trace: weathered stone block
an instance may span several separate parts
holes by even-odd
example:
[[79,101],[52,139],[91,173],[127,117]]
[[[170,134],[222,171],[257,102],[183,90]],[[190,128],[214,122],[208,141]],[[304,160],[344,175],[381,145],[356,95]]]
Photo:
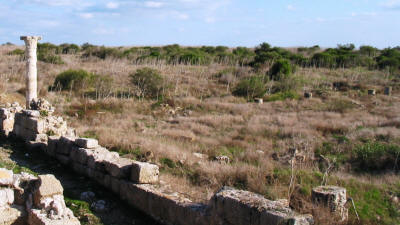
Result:
[[384,90],[384,94],[390,96],[392,93],[393,88],[389,86],[387,87],[385,87]]
[[57,150],[56,152],[60,154],[69,155],[71,150],[74,145],[75,137],[70,137],[62,136],[59,140],[58,144],[57,145]]
[[211,210],[214,215],[223,221],[227,221],[228,223],[234,225],[234,224],[241,225],[239,224],[258,225],[260,224],[267,225],[289,224],[289,221],[299,225],[308,225],[313,223],[312,217],[309,215],[300,215],[296,213],[280,201],[273,201],[266,199],[262,196],[251,192],[238,190],[229,187],[225,187],[215,194],[211,200]]
[[60,163],[64,165],[68,165],[70,164],[70,160],[69,156],[68,156],[61,154],[56,154],[56,158]]
[[120,190],[120,181],[119,179],[114,177],[110,177],[111,185],[111,189],[114,193],[119,194]]
[[[28,223],[32,225],[80,225],[80,224],[79,220],[72,215],[72,212],[69,213],[69,215],[59,219],[54,219],[48,218],[47,214],[45,213],[41,213],[41,210],[32,209],[29,214],[29,216]],[[68,209],[67,209],[67,210],[71,211]]]
[[98,142],[98,140],[89,138],[78,138],[75,140],[75,144],[82,148],[91,149],[99,147]]
[[87,164],[89,168],[95,169],[102,172],[105,172],[105,167],[103,161],[106,160],[111,160],[111,159],[119,157],[118,153],[113,152],[109,152],[107,149],[103,148],[95,148],[97,149],[93,149],[93,154],[89,155],[88,157]]
[[48,144],[47,149],[46,151],[47,155],[54,157],[55,157],[58,144],[60,137],[61,136],[49,136],[48,139]]
[[84,176],[88,176],[87,173],[88,168],[85,166],[79,163],[73,162],[72,165],[72,167],[75,172]]
[[318,206],[328,207],[329,208],[331,212],[335,212],[339,214],[341,216],[342,220],[347,220],[348,216],[348,210],[345,206],[345,205],[347,201],[346,189],[341,187],[333,186],[321,186],[314,188],[312,191],[312,199],[314,204]]
[[0,186],[7,186],[12,184],[13,182],[13,172],[11,170],[3,169],[5,168],[0,168]]
[[154,183],[158,182],[159,168],[158,166],[153,164],[148,163],[136,162],[136,161],[132,164],[131,175],[131,181],[142,184]]
[[11,207],[3,208],[5,209],[0,209],[0,225],[26,225],[27,215],[25,208],[23,206],[13,205]]
[[79,148],[73,148],[71,152],[70,153],[70,157],[72,161],[85,165],[87,165],[88,157],[93,154],[93,151],[89,149]]
[[63,188],[59,180],[58,180],[53,176],[55,175],[38,175],[38,180],[36,184],[36,188],[33,194],[33,198],[35,206],[39,207],[41,199],[45,198],[46,197],[50,197],[56,195],[62,195],[63,193]]
[[105,168],[108,173],[114,177],[122,179],[127,179],[129,178],[131,169],[134,162],[135,161],[125,158],[118,158],[120,157],[109,160],[104,160],[104,162]]
[[12,189],[8,188],[3,188],[5,189],[0,189],[0,208],[6,207],[13,204],[14,202],[14,191]]

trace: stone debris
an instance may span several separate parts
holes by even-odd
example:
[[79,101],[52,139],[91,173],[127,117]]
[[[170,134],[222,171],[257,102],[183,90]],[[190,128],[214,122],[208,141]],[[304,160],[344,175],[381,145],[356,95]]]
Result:
[[88,202],[93,202],[93,201],[95,198],[95,193],[91,192],[92,191],[89,191],[81,193],[80,198],[82,200]]
[[130,178],[133,182],[141,184],[149,184],[158,182],[159,168],[158,166],[153,164],[141,162],[134,162],[132,165],[131,174]]
[[333,186],[321,186],[314,188],[312,191],[312,199],[314,204],[318,206],[328,207],[329,208],[331,212],[336,212],[342,219],[342,221],[347,220],[348,216],[348,209],[344,206],[347,202],[347,200],[346,189],[341,187]]
[[47,100],[39,98],[40,99],[32,99],[32,101],[30,103],[30,109],[40,111],[45,112],[49,115],[50,115],[55,111],[54,108]]
[[312,92],[305,92],[304,94],[304,98],[308,98],[307,99],[314,97],[313,96]]
[[52,175],[40,175],[36,177],[30,174],[24,173],[19,174],[13,174],[13,180],[11,184],[8,188],[0,188],[0,225],[18,225],[52,225],[56,224],[71,225],[80,224],[79,220],[75,218],[71,210],[66,207],[62,193],[63,189],[59,181]]
[[109,211],[109,207],[108,209],[106,201],[102,200],[98,200],[98,201],[92,203],[91,207],[95,212],[102,213]]
[[314,223],[311,215],[299,215],[289,208],[285,201],[273,201],[266,199],[262,196],[251,192],[238,190],[228,187],[224,187],[218,192],[217,192],[211,200],[211,206],[216,217],[225,218],[228,224],[241,224],[254,225],[258,224],[269,225],[292,224],[301,225],[309,225]]
[[86,138],[78,138],[75,140],[75,144],[79,146],[80,147],[88,149],[91,149],[99,147],[98,142],[96,139]]
[[221,164],[229,164],[230,162],[230,158],[227,156],[219,156],[215,157],[215,160]]
[[13,178],[13,172],[11,170],[3,169],[5,168],[0,168],[0,186],[5,186],[10,185],[12,184],[14,179]]

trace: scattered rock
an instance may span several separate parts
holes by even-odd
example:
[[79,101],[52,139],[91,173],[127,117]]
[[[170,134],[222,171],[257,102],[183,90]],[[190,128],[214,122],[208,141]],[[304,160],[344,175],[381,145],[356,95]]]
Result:
[[390,96],[392,93],[392,87],[388,86],[389,87],[385,87],[384,90],[384,94]]
[[197,158],[202,159],[206,159],[208,156],[204,154],[198,153],[193,153],[193,155]]
[[216,162],[217,161],[221,164],[229,164],[230,162],[230,158],[227,156],[218,156],[216,157],[215,158]]
[[376,95],[376,90],[375,89],[372,89],[368,90],[368,95]]
[[95,198],[95,193],[91,192],[92,191],[89,191],[81,193],[80,198],[82,200],[88,202],[93,202]]
[[94,211],[99,213],[103,213],[108,211],[109,210],[105,201],[103,200],[99,200],[95,202],[91,204],[91,206]]

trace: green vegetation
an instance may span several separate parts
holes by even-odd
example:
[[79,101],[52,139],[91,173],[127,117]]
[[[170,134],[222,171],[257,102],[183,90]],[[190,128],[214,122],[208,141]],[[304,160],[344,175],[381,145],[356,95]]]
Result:
[[279,80],[288,79],[290,75],[291,75],[293,70],[289,60],[283,59],[281,59],[276,62],[273,65],[269,71],[269,76],[271,80]]
[[167,88],[164,84],[165,83],[162,76],[161,76],[160,72],[154,69],[146,67],[146,68],[139,69],[134,73],[130,75],[132,85],[137,88],[137,96],[140,98],[147,98],[158,99],[163,97],[163,91],[166,87]]
[[391,170],[395,171],[399,169],[398,166],[398,162],[400,154],[400,146],[393,144],[384,143],[380,142],[376,142],[368,141],[367,143],[360,145],[356,146],[354,150],[355,155],[354,158],[355,163],[359,165],[357,169],[364,171],[374,171]]
[[232,93],[237,96],[245,97],[249,100],[256,98],[258,98],[263,97],[266,91],[265,80],[265,78],[261,76],[252,76],[242,80],[237,84]]
[[287,99],[293,99],[295,100],[300,98],[300,97],[296,92],[292,91],[284,91],[282,92],[278,92],[267,97],[266,100],[267,101],[283,101]]

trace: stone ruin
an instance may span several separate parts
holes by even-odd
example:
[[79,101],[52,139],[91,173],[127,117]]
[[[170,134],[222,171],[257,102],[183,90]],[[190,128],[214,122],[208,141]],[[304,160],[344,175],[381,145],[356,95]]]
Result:
[[70,209],[66,207],[63,194],[63,189],[59,181],[52,175],[40,175],[37,177],[27,173],[15,174],[11,171],[0,167],[0,225],[26,225],[78,225],[80,224],[79,220],[75,217]]
[[[225,187],[215,194],[207,204],[193,202],[184,195],[171,190],[168,185],[160,182],[158,178],[159,172],[159,166],[120,157],[116,152],[111,152],[98,144],[98,140],[77,137],[74,130],[69,128],[62,117],[53,116],[54,108],[46,101],[37,97],[36,43],[41,37],[20,37],[25,41],[28,60],[26,78],[27,82],[26,109],[15,103],[0,109],[0,133],[11,138],[15,137],[25,142],[32,151],[40,151],[57,160],[64,165],[73,169],[76,173],[89,177],[114,193],[129,204],[165,224],[186,225],[287,225],[309,225],[314,223],[311,215],[302,215],[295,212],[289,207],[287,200],[271,201],[257,194]],[[74,225],[80,223],[65,206],[60,183],[51,175],[42,175],[37,178],[26,174],[19,175],[19,180],[25,182],[15,184],[14,175],[8,173],[7,188],[0,189],[0,225],[7,224],[17,224],[9,221],[24,221],[28,214],[28,224],[40,225],[57,224]],[[316,191],[313,197],[317,203],[324,202],[330,206],[332,197],[320,198]],[[342,202],[341,196],[338,201],[333,201],[334,204],[341,206]],[[340,212],[344,211],[339,207],[335,207]],[[4,172],[0,172],[0,177],[4,176]],[[30,185],[21,187],[22,183]],[[13,185],[14,189],[8,188]]]
[[346,189],[341,187],[333,186],[321,186],[314,188],[312,191],[312,198],[314,205],[319,206],[321,206],[327,208],[333,213],[340,217],[342,221],[344,221],[348,219],[348,210],[345,205],[346,205],[347,201],[347,196]]

